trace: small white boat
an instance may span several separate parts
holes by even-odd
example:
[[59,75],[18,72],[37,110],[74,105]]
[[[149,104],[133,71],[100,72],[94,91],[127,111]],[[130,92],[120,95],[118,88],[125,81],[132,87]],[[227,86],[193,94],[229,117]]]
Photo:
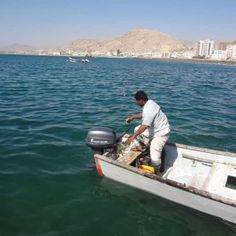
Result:
[[88,63],[91,62],[87,59],[78,59],[70,57],[68,57],[68,61],[72,63]]
[[144,170],[138,169],[134,163],[141,152],[130,149],[125,155],[119,155],[114,147],[116,140],[114,131],[108,128],[98,128],[90,129],[86,141],[87,145],[91,147],[94,152],[94,156],[97,170],[99,175],[142,190],[169,200],[205,213],[214,216],[221,218],[229,222],[236,224],[236,153],[225,152],[208,149],[169,143],[165,145],[165,172],[154,174]]
[[68,61],[72,63],[78,63],[79,61],[80,60],[70,57],[68,57]]
[[87,59],[82,59],[81,62],[84,63],[88,63],[91,62]]

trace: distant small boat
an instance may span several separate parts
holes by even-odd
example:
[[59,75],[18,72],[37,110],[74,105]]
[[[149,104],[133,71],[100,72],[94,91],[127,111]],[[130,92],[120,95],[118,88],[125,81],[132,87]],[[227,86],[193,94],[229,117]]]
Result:
[[91,62],[87,59],[82,59],[81,62],[84,63],[88,63]]
[[213,150],[177,144],[166,144],[164,149],[166,154],[162,157],[164,165],[163,173],[155,174],[137,167],[137,158],[142,155],[139,151],[130,149],[126,154],[120,154],[119,145],[123,145],[121,140],[116,138],[116,134],[111,128],[94,127],[89,132],[86,139],[86,144],[93,150],[97,170],[100,175],[122,183],[142,190],[185,206],[223,219],[229,222],[236,224],[236,154],[232,153]]
[[78,59],[70,57],[68,57],[68,61],[72,63],[88,63],[91,62],[87,59]]
[[70,57],[68,57],[68,61],[72,63],[78,63],[79,61],[80,60]]

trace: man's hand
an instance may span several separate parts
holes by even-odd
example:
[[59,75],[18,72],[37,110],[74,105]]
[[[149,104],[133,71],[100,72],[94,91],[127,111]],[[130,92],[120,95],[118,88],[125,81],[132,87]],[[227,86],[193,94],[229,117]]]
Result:
[[128,145],[130,145],[135,138],[132,134],[126,141],[125,143]]
[[126,123],[130,123],[132,121],[136,119],[138,119],[142,118],[142,113],[137,113],[139,114],[136,114],[130,117],[126,118]]
[[131,142],[139,135],[145,131],[148,126],[144,125],[140,125],[140,126],[136,132],[127,139],[125,143],[128,145],[130,145]]
[[126,119],[126,123],[129,123],[135,119],[133,117],[129,117]]

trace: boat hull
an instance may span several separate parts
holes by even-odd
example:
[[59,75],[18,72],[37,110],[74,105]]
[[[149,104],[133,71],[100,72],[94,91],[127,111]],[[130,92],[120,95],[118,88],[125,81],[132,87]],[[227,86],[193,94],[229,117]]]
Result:
[[119,165],[114,164],[112,161],[108,161],[104,158],[100,158],[99,156],[95,156],[95,160],[97,169],[100,176],[104,176],[115,181],[128,185],[133,187],[150,193],[171,201],[185,206],[199,211],[207,214],[221,218],[229,222],[236,224],[236,207],[220,202],[180,188],[172,186],[167,183],[153,179],[147,176],[141,174],[134,170],[137,168],[129,166],[127,169],[125,166]]

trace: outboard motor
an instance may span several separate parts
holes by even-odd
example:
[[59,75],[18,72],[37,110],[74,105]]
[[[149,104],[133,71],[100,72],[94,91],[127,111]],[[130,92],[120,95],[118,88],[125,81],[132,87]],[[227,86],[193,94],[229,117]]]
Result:
[[116,135],[113,129],[104,127],[95,127],[90,129],[87,135],[86,142],[87,146],[89,146],[92,150],[94,154],[102,154],[108,151],[110,151],[110,152],[114,150],[116,142]]

